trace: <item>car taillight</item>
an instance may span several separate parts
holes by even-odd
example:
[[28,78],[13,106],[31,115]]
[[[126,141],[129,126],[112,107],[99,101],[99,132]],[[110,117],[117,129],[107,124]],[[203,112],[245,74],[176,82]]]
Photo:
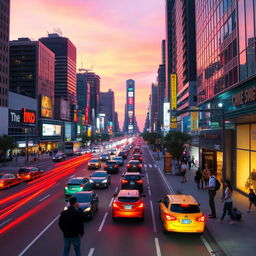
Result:
[[85,186],[82,184],[79,186],[82,188]]
[[142,157],[138,158],[141,160],[142,160]]
[[138,206],[138,208],[144,208],[144,203],[140,203]]
[[129,182],[126,180],[122,180],[123,185],[124,184],[127,184]]
[[176,217],[166,213],[165,216],[166,220],[170,221],[174,221],[178,219]]
[[117,166],[119,165],[114,165],[115,168],[119,167]]
[[206,217],[203,215],[201,216],[196,218],[196,221],[201,222],[205,222],[206,221]]
[[105,165],[104,164],[104,168],[107,168],[109,166]]
[[139,167],[142,167],[142,164],[139,164]]
[[132,157],[132,160],[135,160],[135,157]]
[[127,167],[130,168],[131,166],[131,164],[127,164]]
[[144,182],[142,180],[138,180],[136,181],[138,184],[142,184]]
[[113,205],[112,203],[113,208],[119,208],[119,205],[118,204],[114,202]]

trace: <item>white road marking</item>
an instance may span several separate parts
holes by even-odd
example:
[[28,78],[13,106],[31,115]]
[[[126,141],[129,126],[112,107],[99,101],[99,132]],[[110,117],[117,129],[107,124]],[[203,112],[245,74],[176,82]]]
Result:
[[94,252],[95,248],[91,248],[89,252],[88,256],[92,256]]
[[152,166],[153,165],[149,164],[149,167],[152,168]]
[[101,232],[103,228],[105,222],[108,215],[107,211],[104,216],[100,226],[98,230],[98,232]]
[[56,183],[53,187],[59,186],[60,184],[61,183]]
[[215,255],[215,254],[209,243],[207,241],[203,235],[199,237],[201,238],[201,239],[206,248],[210,255]]
[[159,242],[158,238],[155,238],[155,244],[156,248],[157,256],[161,256],[161,254]]
[[9,218],[9,219],[0,224],[0,228],[1,227],[12,220],[12,218]]
[[57,216],[42,230],[32,241],[18,256],[20,256],[24,255],[35,242],[48,230],[59,217],[59,215]]
[[118,187],[116,187],[115,192],[116,194],[118,190]]
[[148,173],[146,173],[146,177],[148,180],[149,176],[148,178]]
[[113,202],[114,198],[112,198],[109,204],[109,206],[110,208]]
[[154,212],[153,205],[152,201],[150,200],[151,212],[152,216],[153,228],[154,232],[158,231],[156,229],[156,225]]
[[150,188],[148,188],[148,192],[149,196],[151,196],[151,192]]
[[39,200],[39,202],[41,202],[47,198],[50,197],[50,194],[47,195]]
[[76,175],[71,175],[70,178],[74,177]]
[[156,169],[158,167],[155,163],[154,166]]
[[171,194],[175,194],[174,190],[173,189],[167,182],[163,175],[163,174],[158,167],[158,171],[164,182],[168,189]]
[[147,168],[147,164],[144,164],[144,167]]

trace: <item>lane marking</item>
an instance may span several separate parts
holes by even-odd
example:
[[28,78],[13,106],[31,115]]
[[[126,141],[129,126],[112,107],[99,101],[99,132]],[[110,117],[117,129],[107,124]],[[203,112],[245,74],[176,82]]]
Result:
[[149,187],[148,192],[149,196],[151,196],[151,191]]
[[157,256],[161,256],[161,254],[159,242],[158,238],[155,238],[155,244],[156,248]]
[[146,175],[147,180],[149,177],[147,172]]
[[59,215],[57,216],[42,230],[32,241],[18,256],[20,256],[24,255],[35,242],[48,230],[59,217]]
[[88,256],[92,256],[94,252],[95,248],[91,248],[89,252]]
[[155,215],[154,214],[153,203],[150,199],[151,214],[152,215],[153,229],[155,233],[157,232],[156,228]]
[[118,187],[116,187],[115,192],[116,194],[118,190]]
[[98,232],[101,232],[105,223],[106,219],[108,215],[107,211],[104,216],[100,226],[98,230]]
[[212,248],[203,235],[200,236],[200,237],[202,241],[210,255],[215,255],[215,254]]
[[157,168],[158,167],[157,164],[154,164],[154,167]]
[[158,172],[162,178],[162,179],[167,187],[167,188],[169,191],[170,192],[172,193],[170,194],[175,194],[174,190],[173,189],[167,182],[163,175],[163,174],[160,170],[160,168],[158,168]]
[[147,168],[147,164],[144,164],[144,167]]
[[109,204],[109,206],[110,208],[113,202],[114,198],[112,198]]
[[0,227],[4,225],[12,220],[12,218],[9,218],[9,219],[0,224]]
[[41,202],[47,198],[50,197],[50,194],[47,195],[39,200],[39,202]]
[[149,167],[152,168],[152,166],[153,165],[149,164]]

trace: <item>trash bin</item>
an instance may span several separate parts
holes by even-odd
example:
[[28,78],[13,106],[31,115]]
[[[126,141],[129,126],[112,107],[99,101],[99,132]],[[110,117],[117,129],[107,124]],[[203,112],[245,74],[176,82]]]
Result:
[[172,155],[168,152],[166,152],[164,159],[164,172],[167,173],[172,173]]

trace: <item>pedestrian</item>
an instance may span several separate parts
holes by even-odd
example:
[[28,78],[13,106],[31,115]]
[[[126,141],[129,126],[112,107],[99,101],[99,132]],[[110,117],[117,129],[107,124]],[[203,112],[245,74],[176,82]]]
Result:
[[195,177],[195,181],[197,184],[198,189],[200,189],[200,183],[201,185],[201,189],[203,189],[203,185],[202,174],[201,170],[198,168],[198,170],[196,172]]
[[196,167],[195,163],[195,159],[193,154],[191,160],[191,165],[194,167]]
[[183,183],[187,182],[186,175],[187,166],[185,162],[183,161],[182,160],[181,169],[181,174],[182,178],[181,183]]
[[256,196],[253,189],[251,187],[249,194],[248,193],[249,201],[249,206],[248,213],[250,213],[251,207],[253,203],[256,208]]
[[221,219],[217,221],[220,223],[223,223],[223,220],[226,214],[227,211],[231,218],[231,222],[230,220],[229,224],[234,224],[235,222],[235,218],[233,212],[233,204],[232,195],[233,189],[231,184],[230,181],[226,180],[225,182],[225,186],[226,188],[224,193],[224,197],[221,200],[222,203],[224,203],[223,209],[223,213]]
[[209,218],[216,218],[216,216],[215,201],[214,201],[216,194],[216,180],[215,173],[211,168],[209,171],[210,176],[209,183],[209,185],[204,187],[206,188],[204,189],[208,189],[209,201],[209,205],[211,210],[211,214],[209,214]]
[[191,170],[192,162],[191,158],[192,157],[188,156],[188,164],[189,170]]
[[209,185],[210,172],[209,165],[207,164],[205,164],[205,169],[203,171],[203,177],[204,185],[207,186]]
[[79,207],[79,205],[76,197],[71,197],[69,200],[69,206],[67,210],[62,211],[62,212],[59,219],[59,226],[63,233],[64,237],[64,251],[63,256],[68,256],[70,251],[71,245],[75,246],[74,247],[75,252],[76,256],[81,256],[80,243],[80,238],[83,236],[84,232],[84,226],[83,215],[82,211]]

